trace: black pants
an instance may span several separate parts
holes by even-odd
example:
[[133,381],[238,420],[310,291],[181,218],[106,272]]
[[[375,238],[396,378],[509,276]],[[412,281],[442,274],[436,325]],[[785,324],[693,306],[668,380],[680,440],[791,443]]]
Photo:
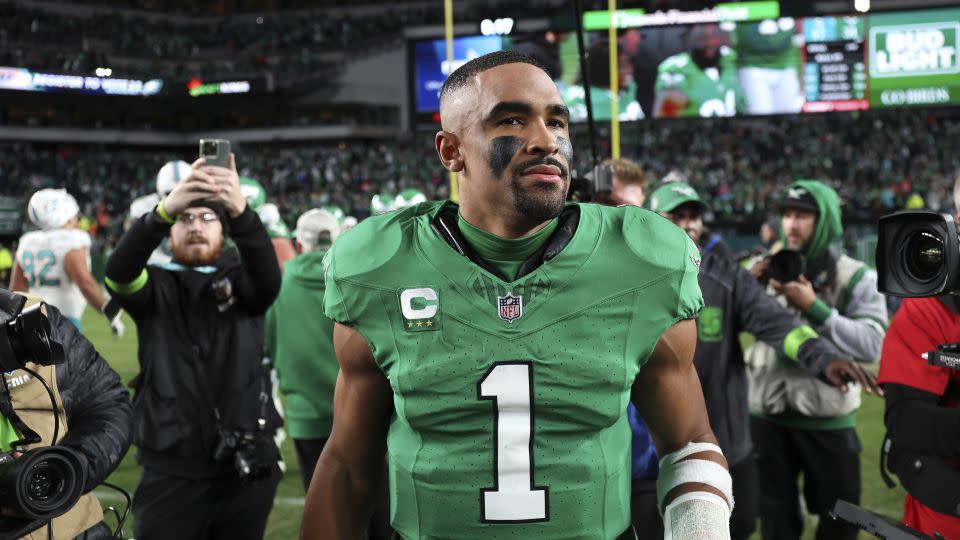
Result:
[[264,536],[268,516],[273,506],[276,489],[282,475],[277,466],[271,476],[250,484],[243,484],[234,476],[205,479],[193,479],[176,477],[145,470],[133,497],[134,536],[139,540],[166,540],[175,538],[179,540],[261,540]]
[[327,438],[318,438],[316,439],[293,439],[296,454],[299,466],[302,482],[306,492],[309,488],[310,483],[318,460],[327,441]]
[[[368,540],[390,540],[393,536],[393,531],[390,525],[390,502],[388,489],[386,481],[387,476],[385,471],[383,484],[377,498],[368,531]],[[294,439],[294,445],[305,491],[307,491],[317,462],[327,441],[326,437],[316,439]]]
[[760,418],[751,418],[751,431],[758,458],[761,500],[760,505],[761,535],[764,540],[791,540],[800,538],[804,524],[799,502],[798,476],[804,475],[804,498],[809,511],[820,516],[815,538],[819,540],[855,540],[858,528],[831,518],[829,512],[838,498],[858,505],[860,496],[860,442],[853,428],[816,431],[791,429]]
[[[757,474],[757,463],[752,455],[730,467],[735,503],[730,522],[731,540],[747,540],[755,529],[758,512],[758,500],[759,490]],[[656,539],[663,538],[664,533],[662,520],[657,509],[656,479],[649,480],[633,480],[633,486],[631,504],[632,515],[631,519],[634,529],[645,538]]]

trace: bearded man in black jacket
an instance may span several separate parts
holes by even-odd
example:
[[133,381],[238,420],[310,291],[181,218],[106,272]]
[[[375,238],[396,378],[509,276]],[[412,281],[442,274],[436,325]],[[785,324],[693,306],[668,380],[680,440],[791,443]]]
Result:
[[[280,476],[279,451],[273,437],[281,422],[273,403],[269,373],[263,364],[263,315],[279,293],[280,271],[269,236],[255,212],[248,206],[240,190],[233,154],[228,167],[206,166],[202,158],[193,163],[191,175],[178,184],[167,197],[130,227],[107,262],[106,282],[119,304],[131,315],[138,327],[140,373],[134,381],[135,442],[144,473],[134,497],[135,536],[142,540],[175,538],[234,539],[262,538]],[[168,234],[174,261],[161,266],[146,265],[151,252]],[[236,246],[223,247],[227,235]]]

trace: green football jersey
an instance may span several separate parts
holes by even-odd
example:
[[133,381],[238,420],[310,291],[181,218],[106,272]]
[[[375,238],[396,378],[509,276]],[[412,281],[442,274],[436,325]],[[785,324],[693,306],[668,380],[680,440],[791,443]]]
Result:
[[743,111],[745,107],[743,94],[737,82],[736,63],[736,53],[724,45],[720,50],[721,57],[718,69],[702,70],[692,59],[689,53],[684,52],[667,58],[659,65],[655,88],[658,93],[666,90],[679,91],[687,97],[687,103],[683,110],[679,112],[679,116],[690,117],[733,116],[739,111]]
[[733,35],[733,39],[736,47],[739,67],[754,67],[774,69],[797,68],[800,59],[799,48],[794,46],[793,41],[796,32],[795,21],[791,18],[782,18],[778,20],[770,19],[756,22],[738,23]]
[[458,253],[430,226],[438,212],[458,212],[455,203],[427,203],[368,219],[337,240],[326,259],[325,312],[332,319],[355,328],[371,346],[375,360],[390,381],[396,413],[389,426],[388,448],[392,527],[405,539],[613,539],[630,525],[630,431],[626,414],[632,383],[663,332],[678,321],[696,316],[703,303],[697,280],[700,253],[683,231],[653,212],[630,206],[618,208],[579,204],[579,223],[567,246],[540,267],[515,281],[505,282]]
[[[618,120],[624,121],[643,120],[643,112],[636,98],[636,83],[631,81],[628,87],[622,90],[618,97]],[[562,97],[570,112],[571,121],[579,121],[587,119],[586,99],[584,90],[581,85],[565,87],[562,93]],[[591,85],[590,90],[591,104],[593,108],[593,112],[595,120],[611,120],[612,95],[609,89]]]

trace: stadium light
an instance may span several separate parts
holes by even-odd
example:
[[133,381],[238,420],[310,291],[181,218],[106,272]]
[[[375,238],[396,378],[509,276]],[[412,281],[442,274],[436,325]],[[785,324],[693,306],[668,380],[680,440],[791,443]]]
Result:
[[96,68],[95,73],[98,77],[110,77],[112,74],[112,69],[110,68],[109,68],[100,67]]
[[865,13],[869,11],[871,7],[871,0],[854,0],[854,7],[856,11],[860,12]]

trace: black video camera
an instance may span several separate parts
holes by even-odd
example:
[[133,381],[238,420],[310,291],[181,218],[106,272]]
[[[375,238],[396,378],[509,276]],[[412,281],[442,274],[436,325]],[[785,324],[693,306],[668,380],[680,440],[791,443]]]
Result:
[[239,479],[244,483],[251,482],[265,478],[271,473],[272,462],[269,457],[270,453],[267,447],[271,442],[263,431],[250,431],[228,430],[221,427],[218,431],[218,438],[214,448],[213,455],[214,460],[218,462],[224,462],[231,459],[235,471]]
[[[73,507],[83,493],[84,481],[86,471],[76,452],[64,446],[51,446],[26,451],[20,456],[15,458],[13,451],[0,454],[0,507],[13,510],[15,514],[31,521],[38,529],[45,522],[65,513]],[[7,530],[4,526],[9,518],[0,518],[0,535]]]
[[952,216],[929,211],[902,211],[880,218],[878,228],[878,242],[876,254],[876,264],[878,275],[878,290],[885,294],[903,297],[925,297],[945,295],[960,290],[960,239],[956,222]]
[[0,323],[3,323],[0,332],[0,370],[7,372],[23,368],[28,361],[43,365],[52,365],[61,363],[65,357],[62,345],[50,339],[51,327],[42,309],[44,304],[40,302],[24,309],[26,297],[10,293],[0,294]]
[[572,179],[568,196],[568,200],[575,200],[579,202],[592,202],[600,204],[612,205],[611,195],[613,178],[613,173],[612,169],[609,165],[597,164],[593,169]]
[[[40,527],[49,520],[65,513],[73,507],[82,494],[86,472],[83,462],[75,451],[59,445],[25,450],[25,446],[42,442],[41,437],[21,420],[13,408],[6,378],[0,375],[0,411],[21,437],[11,443],[11,450],[0,454],[0,507],[15,515],[0,515],[0,537],[18,537]],[[24,308],[26,297],[7,292],[0,292],[0,371],[9,372],[19,369],[27,371],[47,385],[38,375],[27,367],[27,362],[44,365],[54,365],[64,361],[63,347],[51,339],[51,326],[43,311],[43,302]],[[53,401],[54,416],[59,414]]]
[[775,280],[781,283],[786,283],[797,280],[804,271],[803,259],[799,251],[788,249],[783,249],[767,257],[768,265],[765,274],[767,277]]

